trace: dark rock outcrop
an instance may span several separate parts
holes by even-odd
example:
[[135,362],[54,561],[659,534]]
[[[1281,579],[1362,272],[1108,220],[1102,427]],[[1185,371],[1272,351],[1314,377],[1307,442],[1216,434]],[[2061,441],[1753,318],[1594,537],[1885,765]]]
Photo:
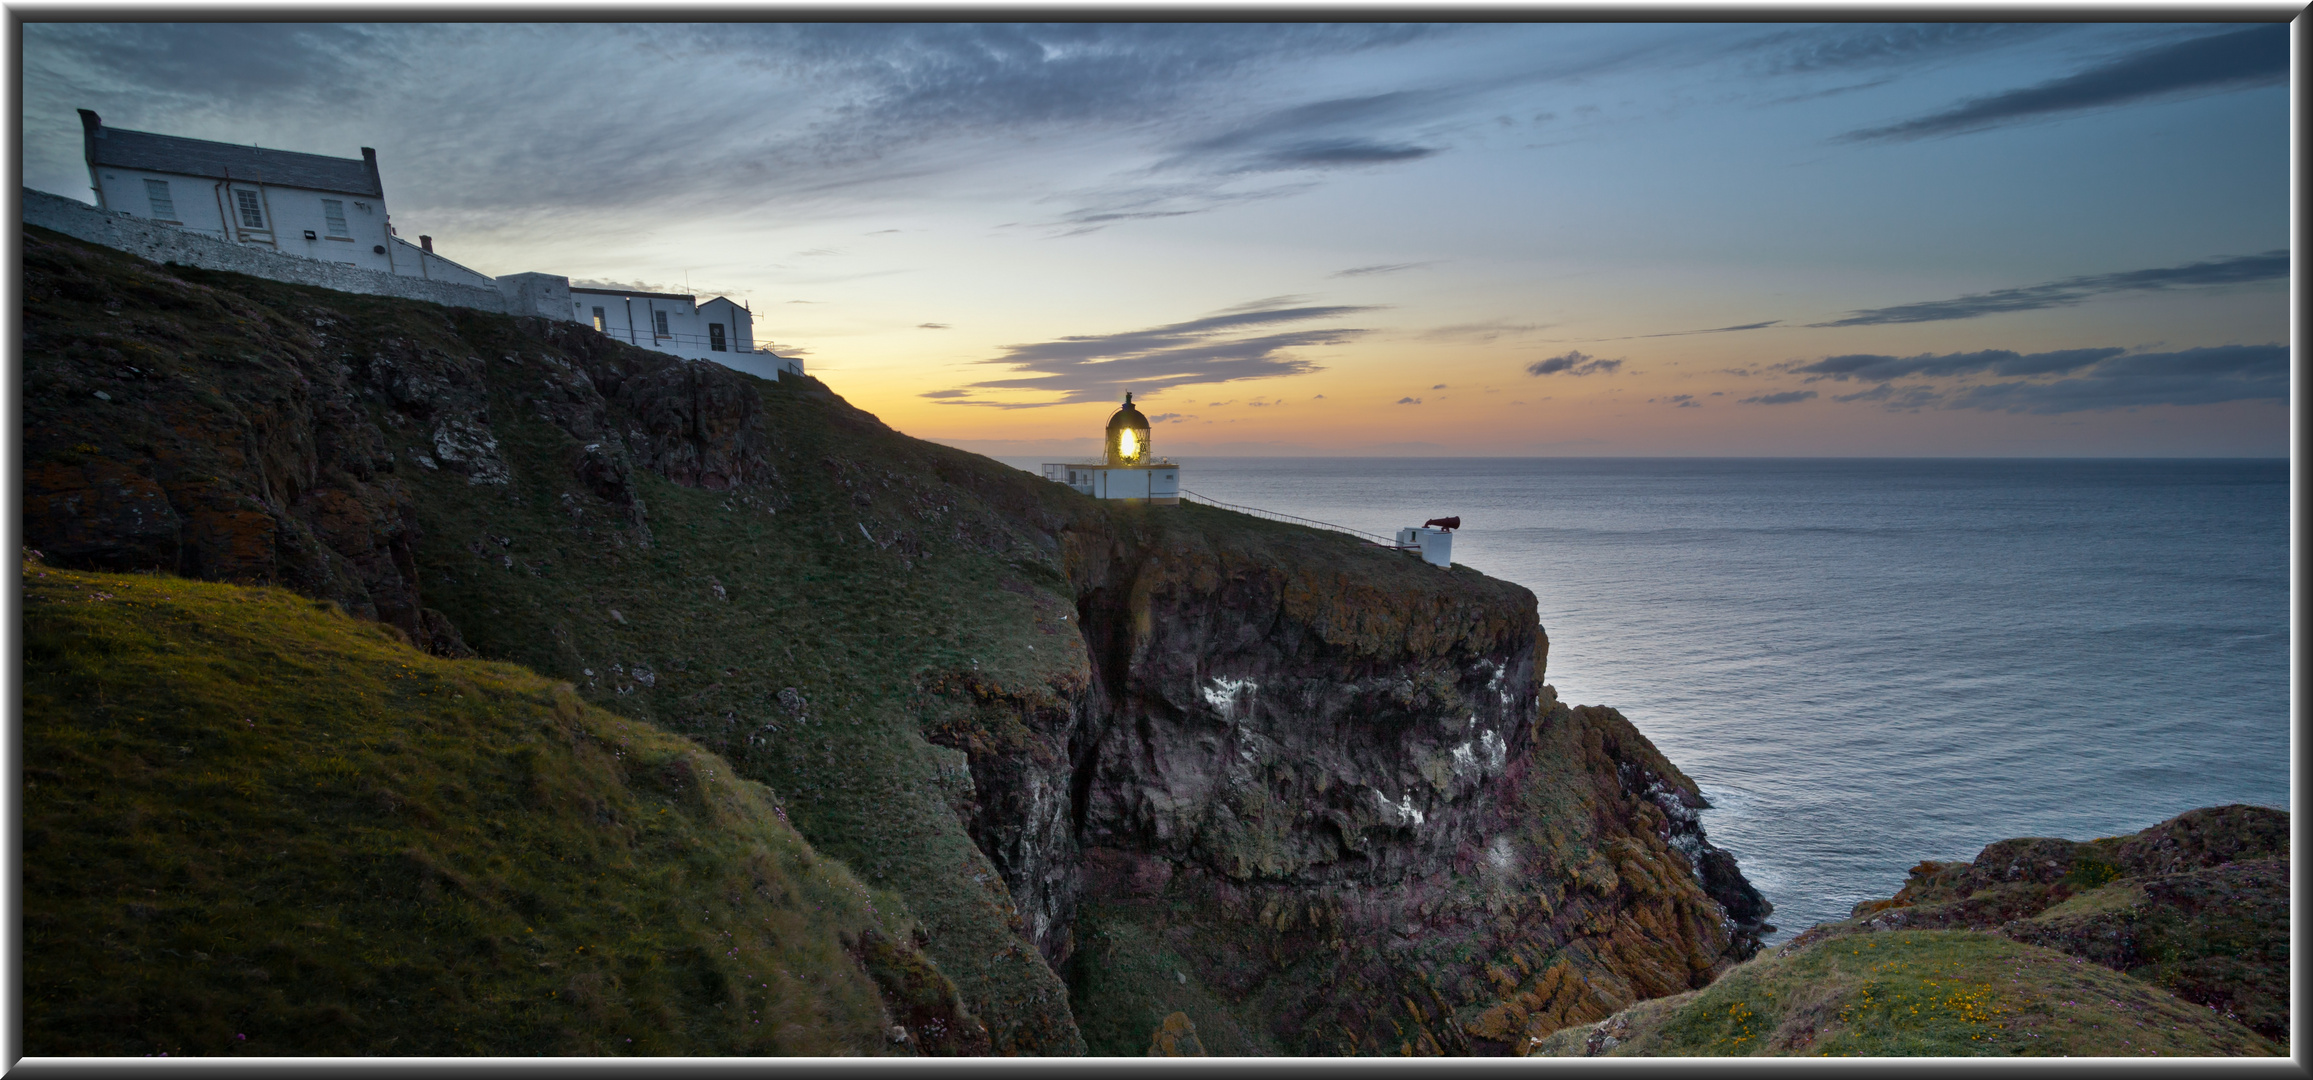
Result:
[[1903,889],[1891,898],[1858,903],[1850,920],[1811,928],[1786,947],[1796,950],[1839,935],[1903,929],[1975,929],[2062,951],[2157,984],[2181,998],[2217,1009],[2277,1043],[2288,1045],[2289,814],[2264,807],[2234,805],[2193,810],[2137,833],[2085,842],[2051,838],[2018,838],[1988,844],[1972,863],[1922,862],[1913,868]]

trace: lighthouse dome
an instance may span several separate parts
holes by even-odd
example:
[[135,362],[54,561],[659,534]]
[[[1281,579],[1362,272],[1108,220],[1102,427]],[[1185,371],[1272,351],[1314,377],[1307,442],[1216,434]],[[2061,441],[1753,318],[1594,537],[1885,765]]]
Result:
[[1107,463],[1112,466],[1134,466],[1149,461],[1149,425],[1146,419],[1134,405],[1128,391],[1124,403],[1108,422],[1104,441],[1106,450]]

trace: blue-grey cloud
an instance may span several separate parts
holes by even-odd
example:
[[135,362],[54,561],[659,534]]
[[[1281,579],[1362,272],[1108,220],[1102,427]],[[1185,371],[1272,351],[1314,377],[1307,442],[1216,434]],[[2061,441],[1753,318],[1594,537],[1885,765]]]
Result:
[[1862,401],[1880,404],[1890,411],[1917,412],[1925,408],[1943,404],[1949,398],[1946,391],[1930,386],[1916,384],[1898,389],[1890,383],[1883,382],[1873,388],[1846,395],[1836,395],[1830,400],[1843,403]]
[[[299,99],[314,92],[318,74],[332,65],[357,69],[371,63],[376,50],[398,50],[425,34],[415,28],[345,24],[79,22],[28,25],[26,52],[38,62],[79,62],[115,69],[124,81],[142,91],[174,98],[231,98],[250,103],[275,99]],[[376,88],[355,82],[340,88],[343,98],[365,96]]]
[[[1837,357],[1818,364],[1840,361],[1826,377],[1880,379],[1876,386],[1831,400],[1877,404],[1891,411],[1918,411],[1924,408],[1969,409],[2048,414],[2157,406],[2189,406],[2248,400],[2286,400],[2289,383],[2288,347],[2272,344],[2217,346],[2165,352],[2128,354],[2114,347],[2022,355],[2003,350],[1935,357]],[[1898,385],[1885,379],[1910,376],[1928,378],[1987,374],[2012,377],[1990,382]],[[2069,376],[2052,382],[2040,377],[2050,374]],[[1794,370],[1807,371],[1820,365],[1808,365]]]
[[1434,262],[1415,262],[1413,263],[1378,264],[1350,268],[1335,272],[1331,277],[1355,277],[1393,273],[1432,266]]
[[1872,354],[1853,354],[1834,356],[1786,369],[1807,376],[1809,383],[1818,379],[1880,381],[1909,376],[1944,377],[1981,373],[2007,377],[2055,374],[2077,370],[2126,352],[2119,348],[2089,348],[2022,354],[2007,350],[1983,350],[1969,353],[1925,354],[1903,357]]
[[2257,25],[2150,48],[2061,79],[1970,101],[1936,114],[1888,126],[1855,131],[1840,137],[1845,141],[1900,140],[1969,132],[2034,118],[2153,99],[2222,91],[2282,82],[2288,74],[2289,28],[2283,23]]
[[1078,204],[1045,224],[1057,229],[1060,236],[1085,235],[1121,222],[1179,217],[1281,198],[1310,190],[1316,185],[1302,180],[1244,189],[1222,190],[1209,180],[1190,183],[1146,184],[1119,184],[1092,190],[1070,192],[1054,198]]
[[2081,376],[2047,383],[2017,382],[1972,386],[1953,394],[1944,407],[2049,414],[2158,406],[2189,406],[2248,400],[2286,401],[2289,389],[2288,348],[2280,345],[2228,346],[2125,356],[2103,363]]
[[1396,404],[1404,405],[1409,404],[1418,405],[1422,403],[1421,399],[1415,397],[1408,396],[1399,398]]
[[918,324],[918,328],[927,329],[947,329],[952,328],[950,324],[935,322],[926,322]]
[[1561,374],[1584,376],[1592,374],[1612,374],[1622,366],[1623,360],[1602,360],[1581,352],[1571,350],[1566,353],[1529,363],[1526,367],[1527,372],[1534,376]]
[[1381,130],[1433,116],[1460,94],[1434,90],[1400,90],[1378,94],[1323,100],[1275,110],[1220,132],[1186,141],[1163,167],[1190,167],[1224,173],[1270,171],[1387,164],[1431,156],[1439,149],[1377,134]]
[[1648,403],[1660,403],[1673,405],[1680,408],[1696,408],[1701,407],[1701,403],[1692,394],[1681,394],[1665,397],[1648,399]]
[[[1025,374],[974,382],[963,388],[934,392],[942,403],[1007,408],[1027,408],[1113,400],[1129,389],[1148,397],[1171,387],[1303,374],[1321,369],[1295,352],[1308,347],[1344,344],[1367,332],[1360,328],[1335,327],[1284,331],[1271,330],[1282,324],[1338,319],[1375,308],[1345,305],[1239,306],[1217,314],[1158,327],[1109,334],[1070,336],[1051,341],[1007,346],[1001,355],[976,363],[1011,367]],[[975,396],[1021,390],[1062,395],[1058,401],[1024,402]]]
[[1738,403],[1768,405],[1776,405],[1796,403],[1812,399],[1818,396],[1816,391],[1809,390],[1805,391],[1787,391],[1760,395],[1748,398],[1739,399]]
[[1550,328],[1553,324],[1514,323],[1499,319],[1484,322],[1451,325],[1432,328],[1415,335],[1419,341],[1452,341],[1484,344],[1506,337],[1519,337]]
[[[114,125],[354,156],[359,145],[377,145],[399,209],[413,205],[412,192],[502,219],[510,207],[570,209],[660,202],[745,207],[862,198],[868,188],[914,185],[985,159],[984,137],[1162,122],[1156,139],[1176,138],[1180,118],[1228,103],[1227,89],[1283,63],[1389,48],[1452,28],[1371,24],[843,23],[769,22],[720,25],[640,24],[28,24],[24,40],[28,156],[52,173],[79,152],[72,107],[96,107]],[[1379,155],[1393,143],[1381,139],[1375,147],[1308,145],[1299,151],[1313,163]]]
[[1955,298],[1855,311],[1841,319],[1807,325],[1818,328],[1967,319],[1991,314],[2071,306],[2108,293],[2241,284],[2288,278],[2290,253],[2281,249],[2256,255],[2212,259],[2180,266],[2082,276],[2047,283]]
[[1706,329],[1637,335],[1639,337],[1648,338],[1734,332],[1766,328],[1780,324],[1781,320],[1769,320],[1760,322]]
[[1759,67],[1769,74],[1802,74],[1882,69],[1945,59],[2034,40],[2070,29],[2064,25],[2007,22],[1839,25],[1782,31],[1738,45],[1739,49],[1758,53]]

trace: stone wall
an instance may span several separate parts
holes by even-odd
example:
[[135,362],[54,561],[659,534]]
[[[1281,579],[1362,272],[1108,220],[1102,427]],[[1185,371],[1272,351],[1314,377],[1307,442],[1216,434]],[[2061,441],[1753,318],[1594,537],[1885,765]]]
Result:
[[[161,262],[241,273],[262,278],[359,294],[390,296],[501,313],[568,318],[567,278],[536,274],[513,275],[514,287],[495,289],[409,277],[247,246],[91,206],[71,199],[24,187],[22,222]],[[556,288],[561,290],[561,305],[550,303]]]

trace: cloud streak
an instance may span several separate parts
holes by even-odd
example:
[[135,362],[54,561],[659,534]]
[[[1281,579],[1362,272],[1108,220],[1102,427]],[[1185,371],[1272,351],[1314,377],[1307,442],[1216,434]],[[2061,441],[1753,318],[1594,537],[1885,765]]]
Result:
[[2288,27],[2281,24],[2263,24],[2148,49],[2062,79],[1965,102],[1943,112],[1884,127],[1854,131],[1840,137],[1840,141],[1896,141],[1965,133],[2047,116],[2162,98],[2221,91],[2283,81],[2288,73]]
[[[1082,335],[1006,347],[1002,355],[976,363],[1011,367],[1023,374],[974,382],[965,387],[921,395],[943,403],[1015,409],[1113,400],[1129,389],[1148,397],[1171,387],[1303,374],[1320,370],[1313,362],[1292,353],[1308,347],[1345,344],[1368,332],[1360,328],[1279,329],[1285,324],[1328,321],[1372,310],[1371,306],[1291,304],[1297,298],[1277,297],[1200,318],[1146,329],[1099,335]],[[972,395],[988,391],[1027,391],[1062,395],[1056,401],[972,400]]]
[[2022,355],[2010,350],[1985,350],[1967,353],[1929,354],[1901,357],[1871,354],[1854,354],[1835,356],[1787,369],[1808,376],[1807,383],[1822,379],[1878,381],[1910,376],[1925,377],[1946,377],[1983,373],[2006,377],[2057,374],[2074,371],[2126,352],[2119,348],[2087,348]]
[[1612,374],[1620,368],[1625,361],[1619,359],[1603,360],[1578,351],[1569,352],[1529,363],[1526,367],[1528,374],[1538,377],[1559,374],[1575,376],[1585,376],[1593,374]]
[[[1810,373],[1810,379],[1880,381],[1874,386],[1830,400],[1876,404],[1890,411],[1918,411],[1926,408],[1983,410],[2046,415],[2156,406],[2194,406],[2248,400],[2285,400],[2288,392],[2289,349],[2284,345],[2223,345],[2167,352],[2127,354],[2119,348],[2091,348],[2032,354],[2001,350],[1901,358],[1863,355],[1832,357],[1791,370]],[[1906,377],[1945,378],[1981,374],[2012,378],[1955,386],[1924,383],[1898,385],[1889,380]],[[2045,375],[2067,376],[2049,382]]]
[[1349,268],[1336,272],[1329,276],[1337,278],[1356,277],[1394,273],[1414,269],[1425,268],[1435,264],[1431,262],[1415,262],[1411,263],[1379,264]]
[[1782,320],[1768,320],[1760,322],[1716,328],[1637,335],[1642,338],[1652,338],[1736,332],[1760,329],[1779,325]]
[[1775,34],[1740,47],[1761,52],[1763,69],[1769,74],[1790,75],[1903,67],[2038,39],[2067,28],[2060,25],[1995,22],[1975,23],[1880,24],[1801,29]]
[[2181,266],[2082,276],[2041,284],[1941,300],[1854,311],[1845,318],[1807,325],[1817,328],[1924,322],[1974,318],[1985,315],[2077,305],[2102,294],[2241,284],[2287,278],[2289,271],[2289,252],[2276,250],[2256,255],[2212,259]]
[[1747,398],[1739,399],[1738,403],[1745,404],[1774,405],[1792,404],[1816,398],[1819,394],[1815,391],[1808,390],[1804,391],[1789,391],[1764,394]]

